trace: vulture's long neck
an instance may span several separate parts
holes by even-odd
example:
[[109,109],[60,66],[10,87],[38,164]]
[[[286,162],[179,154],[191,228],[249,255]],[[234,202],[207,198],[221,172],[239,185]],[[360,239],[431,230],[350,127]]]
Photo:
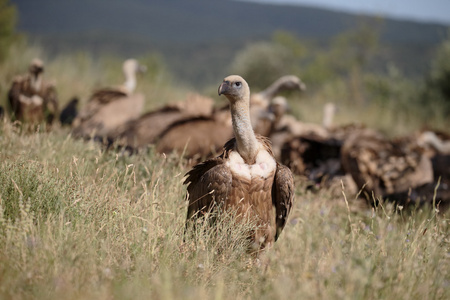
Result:
[[41,90],[42,82],[42,73],[38,73],[36,74],[32,74],[31,79],[31,84],[33,88],[36,92],[39,92]]
[[264,90],[258,93],[264,100],[269,101],[273,99],[277,93],[279,93],[282,89],[285,82],[284,80],[279,79],[273,83],[268,87]]
[[136,76],[135,72],[128,70],[125,72],[126,82],[125,80],[124,86],[128,94],[129,94],[133,93],[136,87]]
[[246,163],[251,164],[255,163],[256,156],[258,152],[258,143],[251,124],[249,109],[249,102],[244,100],[240,100],[231,104],[231,109],[232,123],[235,136],[237,144],[237,149],[239,153]]

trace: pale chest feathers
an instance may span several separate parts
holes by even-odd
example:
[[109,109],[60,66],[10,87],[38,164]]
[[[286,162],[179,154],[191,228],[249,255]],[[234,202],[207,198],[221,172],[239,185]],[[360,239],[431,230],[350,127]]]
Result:
[[256,162],[251,165],[245,163],[243,159],[237,151],[230,152],[229,159],[226,164],[230,169],[233,175],[234,176],[238,176],[249,181],[259,178],[264,179],[268,179],[273,177],[276,170],[276,163],[274,158],[266,150],[262,148],[258,153],[256,157]]

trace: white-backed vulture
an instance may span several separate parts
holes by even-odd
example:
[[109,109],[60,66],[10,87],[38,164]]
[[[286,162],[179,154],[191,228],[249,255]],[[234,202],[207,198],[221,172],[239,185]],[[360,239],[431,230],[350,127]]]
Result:
[[271,100],[278,94],[283,91],[295,90],[304,91],[306,90],[306,86],[304,82],[301,81],[301,79],[294,75],[287,75],[281,77],[274,82],[268,87],[262,91],[256,93],[251,96],[250,103],[252,105],[259,103],[264,106],[268,106]]
[[231,116],[228,108],[222,108],[215,111],[208,117],[196,117],[180,119],[169,126],[159,135],[156,145],[156,150],[160,153],[168,153],[175,151],[182,153],[185,158],[191,159],[195,162],[197,159],[201,159],[215,155],[220,152],[226,142],[233,137],[233,131],[231,123]]
[[[281,154],[283,148],[286,148],[286,144],[296,138],[310,138],[314,140],[325,141],[331,137],[329,128],[318,124],[311,123],[307,123],[300,121],[293,116],[283,113],[279,113],[280,119],[276,124],[275,128],[272,131],[270,137],[272,141],[275,157],[280,160],[283,161]],[[324,109],[323,123],[330,122],[332,120],[335,110],[329,110],[329,106],[325,104]],[[287,111],[287,103],[283,102],[283,98],[277,98],[276,110]],[[289,149],[284,149],[285,153]],[[293,157],[289,159],[289,161],[294,159]],[[293,173],[298,173],[299,169]],[[292,147],[296,148],[300,145]],[[304,171],[300,171],[301,174]]]
[[235,137],[225,144],[223,152],[220,156],[205,161],[197,165],[187,173],[187,177],[184,183],[188,185],[188,203],[187,221],[200,217],[206,212],[223,208],[235,211],[240,221],[254,221],[257,227],[252,231],[250,243],[250,251],[257,252],[272,245],[278,238],[286,223],[293,202],[294,194],[293,175],[288,168],[276,162],[273,156],[269,139],[254,134],[252,129],[249,109],[250,101],[250,90],[248,85],[242,77],[232,74],[224,79],[218,90],[219,95],[224,95],[229,99],[232,120],[232,124]]
[[123,64],[123,70],[126,80],[122,86],[115,88],[105,88],[95,91],[89,99],[87,104],[78,114],[73,123],[73,136],[77,137],[90,138],[94,137],[105,138],[114,129],[128,121],[138,118],[141,114],[143,110],[145,98],[143,94],[134,94],[137,82],[135,73],[145,71],[145,67],[140,65],[135,59],[128,59]]
[[213,99],[196,94],[189,94],[185,101],[172,103],[161,108],[147,113],[134,120],[132,120],[113,130],[108,136],[111,142],[115,142],[118,146],[125,147],[131,150],[138,150],[146,147],[156,142],[157,138],[172,124],[187,118],[207,118],[211,116],[213,109]]
[[288,166],[295,173],[306,177],[309,181],[309,187],[314,189],[318,186],[325,187],[332,191],[340,194],[342,191],[341,181],[344,181],[345,192],[350,195],[355,195],[358,191],[356,186],[351,177],[343,169],[340,161],[342,156],[340,154],[342,145],[348,136],[353,134],[355,131],[364,130],[361,125],[353,124],[342,126],[332,126],[332,122],[333,116],[336,110],[334,105],[327,104],[324,106],[323,125],[302,122],[289,115],[284,116],[270,137],[272,141],[275,157]]
[[424,149],[418,145],[417,141],[413,141],[409,138],[400,138],[389,140],[380,134],[372,131],[364,130],[356,133],[348,138],[344,143],[341,150],[341,162],[345,171],[351,174],[359,189],[363,189],[366,195],[366,199],[371,203],[377,202],[378,196],[403,203],[408,201],[419,202],[426,201],[426,199],[420,199],[423,195],[421,191],[423,187],[433,182],[434,178],[432,164],[429,158],[424,153]]
[[29,68],[29,73],[22,76],[18,76],[14,78],[10,89],[8,93],[8,97],[11,111],[11,116],[12,120],[18,120],[22,122],[36,125],[45,121],[47,124],[51,124],[58,113],[58,100],[56,90],[53,84],[43,79],[44,65],[40,59],[35,58],[32,61]]
[[265,136],[269,136],[273,127],[273,121],[274,115],[270,111],[269,105],[271,105],[272,101],[280,92],[284,91],[295,90],[302,91],[306,90],[306,85],[301,80],[301,79],[294,75],[287,75],[279,78],[268,87],[262,91],[259,92],[252,95],[250,101],[250,113],[252,120],[252,125],[255,132]]

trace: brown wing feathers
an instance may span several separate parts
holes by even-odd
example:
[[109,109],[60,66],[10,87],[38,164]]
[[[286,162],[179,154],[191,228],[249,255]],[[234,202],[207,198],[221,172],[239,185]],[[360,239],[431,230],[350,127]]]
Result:
[[[292,206],[294,195],[294,181],[290,169],[283,165],[277,163],[277,168],[275,174],[274,181],[268,180],[245,180],[245,178],[239,178],[233,177],[230,168],[225,164],[230,152],[234,150],[236,141],[234,138],[225,143],[223,152],[219,157],[205,161],[197,165],[190,171],[186,174],[187,178],[183,183],[188,185],[189,201],[187,218],[198,217],[211,209],[213,205],[216,206],[224,205],[226,201],[228,206],[235,207],[239,204],[239,200],[246,197],[246,193],[250,194],[255,193],[260,193],[260,197],[264,198],[266,193],[271,194],[272,200],[270,204],[262,202],[257,207],[253,206],[249,207],[263,220],[269,219],[274,206],[276,213],[275,222],[276,226],[275,241],[277,240],[285,225]],[[268,152],[272,154],[270,140],[261,136],[257,136],[257,139],[264,145]]]
[[276,230],[275,241],[276,241],[284,228],[289,214],[292,207],[294,196],[294,181],[292,173],[289,168],[283,165],[277,163],[277,171],[276,171],[274,183],[272,187],[272,198],[273,204],[276,209]]
[[189,201],[187,218],[192,218],[195,214],[207,212],[215,202],[218,205],[224,202],[227,197],[229,196],[232,183],[231,180],[231,173],[229,169],[225,164],[222,157],[218,157],[206,161],[195,166],[191,171],[187,173],[187,177],[184,183],[188,185],[187,189],[189,194]]

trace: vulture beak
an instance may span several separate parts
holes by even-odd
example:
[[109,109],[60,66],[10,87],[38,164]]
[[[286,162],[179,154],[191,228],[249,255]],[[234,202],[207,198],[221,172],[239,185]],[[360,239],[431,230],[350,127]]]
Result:
[[218,94],[219,96],[223,94],[227,94],[229,90],[229,82],[225,81],[219,86],[218,90]]

